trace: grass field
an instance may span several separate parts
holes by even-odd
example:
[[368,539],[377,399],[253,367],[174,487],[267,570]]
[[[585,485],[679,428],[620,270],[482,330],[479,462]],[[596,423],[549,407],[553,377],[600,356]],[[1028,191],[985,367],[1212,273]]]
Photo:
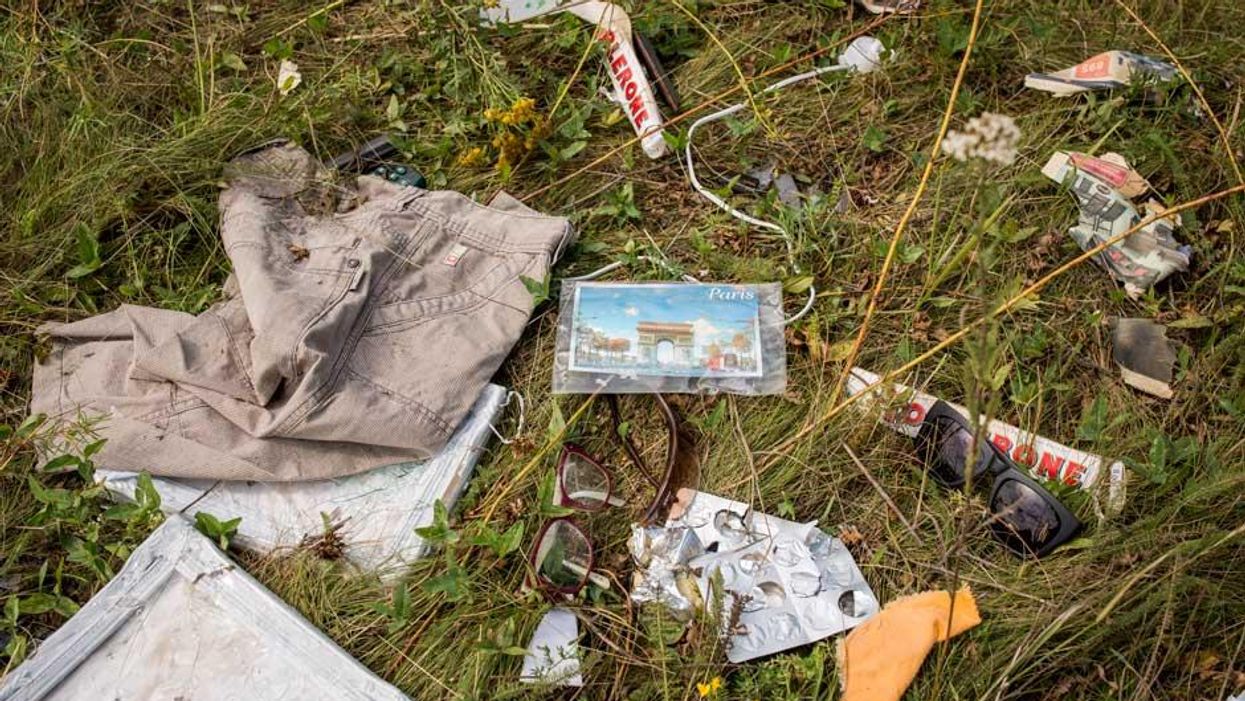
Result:
[[[674,401],[700,436],[701,488],[749,502],[768,512],[860,532],[855,556],[880,600],[966,581],[978,595],[984,624],[932,653],[906,699],[1219,699],[1245,688],[1245,264],[1241,251],[1245,201],[1238,193],[1182,212],[1178,238],[1194,247],[1193,265],[1134,302],[1092,262],[1074,266],[1003,314],[989,312],[1081,251],[1065,231],[1076,219],[1075,201],[1038,171],[1054,149],[1123,153],[1170,206],[1242,184],[1245,5],[1224,0],[987,0],[974,37],[972,3],[931,0],[915,16],[887,18],[869,31],[894,52],[879,73],[814,81],[762,98],[732,121],[697,132],[698,170],[713,188],[770,160],[820,194],[797,213],[766,199],[739,197],[736,204],[790,226],[798,274],[781,239],[733,220],[693,193],[679,159],[647,160],[615,104],[598,92],[609,83],[589,26],[569,15],[503,31],[477,28],[475,2],[139,2],[6,3],[0,11],[0,405],[6,425],[0,467],[0,671],[30,651],[109,578],[159,518],[152,507],[118,511],[78,474],[38,475],[30,463],[45,430],[24,421],[40,322],[77,319],[127,303],[199,312],[217,300],[229,266],[217,236],[216,200],[222,163],[234,152],[285,135],[325,158],[385,130],[401,134],[404,153],[434,184],[485,199],[503,188],[543,211],[571,217],[581,234],[552,281],[624,259],[618,279],[670,279],[672,269],[712,280],[788,283],[792,310],[811,274],[819,291],[813,311],[788,330],[788,388],[784,397],[681,397]],[[626,540],[644,489],[607,436],[606,411],[549,391],[558,308],[544,302],[498,380],[527,397],[526,433],[512,446],[493,446],[448,525],[464,537],[413,569],[395,593],[313,548],[266,559],[237,554],[247,569],[378,674],[416,698],[492,699],[569,694],[519,685],[520,649],[548,604],[521,591],[527,542],[545,517],[537,491],[551,473],[562,431],[607,456],[633,503],[586,521],[614,587],[579,599],[586,683],[579,699],[699,699],[698,684],[722,677],[721,699],[835,699],[839,693],[833,639],[744,665],[728,666],[712,623],[700,621],[685,632],[659,610],[628,605]],[[856,363],[879,372],[899,369],[970,324],[970,332],[903,373],[904,382],[1131,467],[1123,512],[1100,517],[1089,499],[1072,499],[1088,526],[1082,538],[1037,563],[1015,559],[982,530],[984,500],[945,492],[925,479],[909,442],[850,409],[834,412],[836,388],[862,324],[869,324]],[[663,53],[688,110],[746,81],[750,92],[826,59],[876,18],[838,0],[627,3],[635,23]],[[1057,99],[1021,86],[1026,71],[1060,69],[1108,48],[1165,56],[1159,37],[1192,77],[1165,86]],[[1174,400],[1158,400],[1123,385],[1111,357],[1109,316],[1140,316],[1166,322],[1179,349]],[[936,158],[912,207],[947,105],[952,129],[987,110],[1013,116],[1023,133],[1017,162],[1003,168]],[[625,400],[633,435],[653,461],[663,434],[648,399]],[[303,83],[283,98],[275,79],[282,57],[298,62]],[[902,229],[872,314],[867,313],[895,230]],[[521,526],[517,551],[496,535]],[[954,100],[952,90],[968,46],[973,47]],[[690,118],[669,129],[680,143]]]

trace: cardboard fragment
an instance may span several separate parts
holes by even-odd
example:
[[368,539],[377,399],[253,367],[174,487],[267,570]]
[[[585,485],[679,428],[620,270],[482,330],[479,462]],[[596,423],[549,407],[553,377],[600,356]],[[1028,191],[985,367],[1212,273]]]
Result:
[[1146,319],[1132,318],[1120,318],[1112,321],[1112,352],[1114,360],[1120,368],[1123,381],[1127,384],[1149,394],[1166,399],[1174,397],[1170,386],[1173,376],[1172,368],[1177,358],[1171,343],[1166,337],[1166,327]]

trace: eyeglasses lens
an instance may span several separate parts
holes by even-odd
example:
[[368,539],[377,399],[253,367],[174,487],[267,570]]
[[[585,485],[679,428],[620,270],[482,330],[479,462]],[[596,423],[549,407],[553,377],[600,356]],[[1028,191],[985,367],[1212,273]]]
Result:
[[567,453],[561,478],[564,493],[571,507],[591,511],[603,509],[608,503],[610,488],[609,477],[601,467],[584,456],[577,453]]
[[592,558],[592,547],[590,542],[581,530],[567,521],[554,521],[545,531],[536,549],[535,568],[541,581],[558,589],[577,589],[582,587],[588,576]]

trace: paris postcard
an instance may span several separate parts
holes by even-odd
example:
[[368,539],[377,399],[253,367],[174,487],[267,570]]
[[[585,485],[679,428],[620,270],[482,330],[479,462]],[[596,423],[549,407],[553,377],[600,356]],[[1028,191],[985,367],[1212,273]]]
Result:
[[571,327],[570,370],[577,371],[642,376],[727,377],[760,377],[763,371],[760,338],[760,295],[754,286],[719,284],[692,284],[578,283],[575,288],[574,312]]

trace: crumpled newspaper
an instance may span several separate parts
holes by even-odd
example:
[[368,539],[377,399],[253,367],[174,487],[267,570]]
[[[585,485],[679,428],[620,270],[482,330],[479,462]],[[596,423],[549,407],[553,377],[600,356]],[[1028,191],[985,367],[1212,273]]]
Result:
[[868,11],[874,14],[896,13],[901,14],[906,14],[914,12],[920,7],[920,0],[857,0],[857,3]]
[[1131,84],[1133,80],[1142,78],[1161,81],[1171,80],[1176,74],[1175,66],[1148,56],[1122,51],[1108,51],[1094,56],[1072,67],[1052,73],[1031,73],[1026,76],[1024,83],[1026,87],[1049,92],[1057,96],[1064,96],[1087,91],[1118,88]]
[[1164,206],[1152,199],[1144,203],[1140,211],[1130,198],[1143,194],[1151,187],[1119,154],[1108,154],[1099,158],[1076,152],[1055,152],[1041,172],[1056,183],[1068,183],[1080,206],[1080,220],[1068,231],[1083,249],[1089,250],[1129,229],[1148,217],[1161,216],[1123,240],[1111,245],[1096,256],[1095,260],[1115,279],[1123,284],[1129,296],[1135,299],[1156,283],[1175,272],[1188,270],[1191,247],[1179,244],[1172,234],[1181,221],[1174,216],[1162,217]]
[[714,599],[713,581],[721,580],[723,626],[729,638],[727,657],[734,664],[819,640],[862,623],[878,609],[876,598],[844,544],[815,527],[815,522],[800,524],[753,511],[745,504],[707,493],[683,489],[665,527],[635,527],[629,545],[637,566],[630,597],[637,603],[659,602],[684,621]]

